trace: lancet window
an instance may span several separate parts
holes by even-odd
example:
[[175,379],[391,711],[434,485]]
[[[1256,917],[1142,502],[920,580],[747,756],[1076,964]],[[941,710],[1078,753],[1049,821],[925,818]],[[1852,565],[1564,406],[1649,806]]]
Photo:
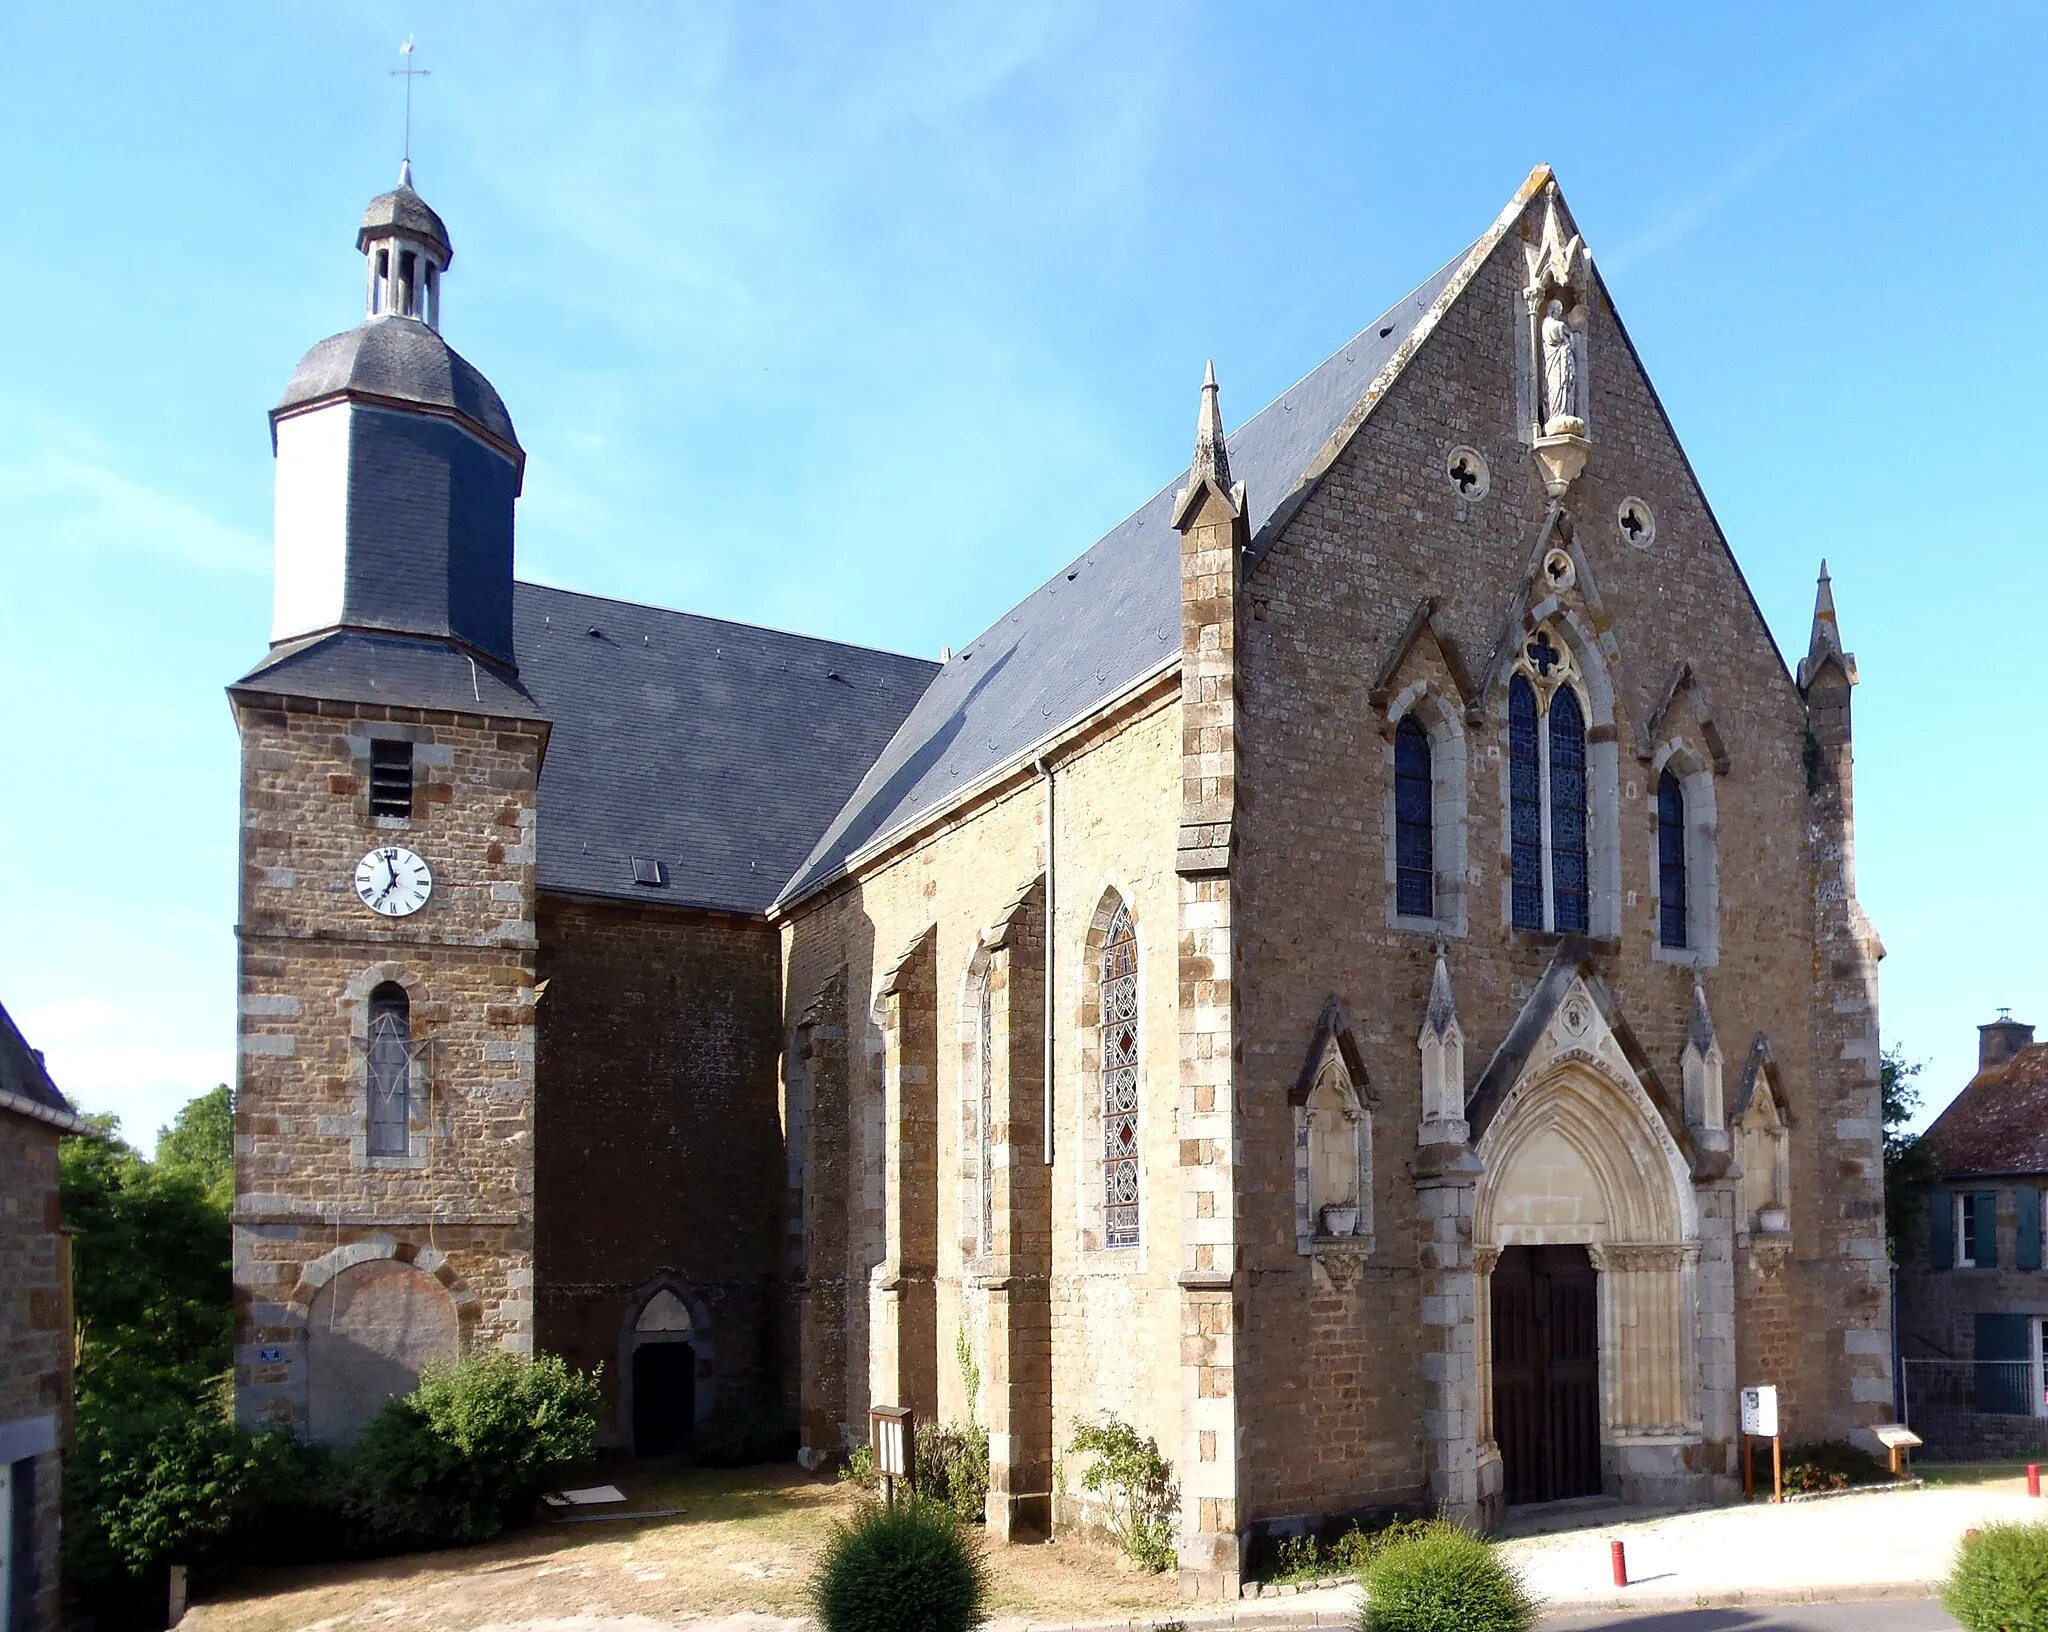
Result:
[[1525,646],[1508,688],[1509,787],[1511,860],[1511,918],[1515,929],[1585,933],[1590,923],[1589,788],[1585,707],[1577,687],[1575,667],[1568,651],[1544,628]]
[[1431,742],[1421,722],[1412,713],[1402,718],[1395,735],[1395,815],[1397,912],[1404,916],[1431,918],[1437,913],[1434,845],[1435,801]]
[[1139,1038],[1137,943],[1129,906],[1119,902],[1104,941],[1101,957],[1101,1043],[1103,1118],[1104,1247],[1131,1248],[1140,1245]]
[[1658,781],[1658,869],[1659,941],[1663,947],[1681,949],[1689,944],[1689,926],[1687,892],[1687,827],[1684,788],[1668,767],[1660,773]]
[[387,980],[370,993],[367,1056],[368,1121],[366,1151],[369,1156],[406,1156],[409,1152],[409,1136],[412,1052],[408,995],[400,984]]
[[993,963],[984,963],[978,983],[978,1103],[976,1163],[979,1251],[984,1254],[993,1251],[992,1156],[992,1125],[994,1094],[993,1005]]

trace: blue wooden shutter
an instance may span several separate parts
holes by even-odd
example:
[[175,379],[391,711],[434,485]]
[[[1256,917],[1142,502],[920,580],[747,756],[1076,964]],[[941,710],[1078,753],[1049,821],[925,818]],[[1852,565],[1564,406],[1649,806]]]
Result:
[[1930,1233],[1929,1238],[1929,1255],[1930,1267],[1937,1270],[1952,1269],[1954,1261],[1954,1197],[1949,1191],[1935,1190],[1929,1198]]
[[1975,1408],[1980,1412],[2028,1416],[2031,1392],[2028,1367],[2030,1318],[2022,1314],[1980,1313],[1975,1316]]
[[1976,1227],[1975,1265],[1981,1268],[1996,1268],[1998,1263],[1997,1228],[1997,1193],[1993,1191],[1980,1191],[1973,1194],[1972,1200],[1975,1208]]
[[2021,1270],[2039,1270],[2042,1266],[2041,1191],[2033,1187],[2021,1187],[2014,1192],[2016,1207],[2016,1267]]

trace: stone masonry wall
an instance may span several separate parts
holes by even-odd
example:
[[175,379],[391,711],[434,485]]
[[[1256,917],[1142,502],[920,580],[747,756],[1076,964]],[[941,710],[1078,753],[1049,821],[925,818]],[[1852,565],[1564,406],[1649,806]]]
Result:
[[[529,1351],[532,1341],[533,1103],[536,783],[544,738],[537,724],[245,695],[236,700],[243,747],[235,1258],[238,1408],[245,1420],[307,1425],[306,1320],[316,1294],[355,1263],[392,1258],[431,1274],[453,1300],[463,1343]],[[366,1155],[366,1041],[369,992],[387,979],[407,988],[415,1050],[408,1155]],[[412,917],[386,921],[360,904],[351,882],[358,857],[382,841],[417,850],[434,871],[432,899]],[[371,817],[367,801],[368,745],[374,736],[414,742],[415,786],[412,818]]]
[[[1425,1488],[1415,1159],[1421,1088],[1416,1044],[1441,934],[1465,1034],[1468,1090],[1533,991],[1557,939],[1507,928],[1502,708],[1497,690],[1467,724],[1457,674],[1432,635],[1419,640],[1387,690],[1426,685],[1459,721],[1466,748],[1464,923],[1389,928],[1390,727],[1367,693],[1425,595],[1475,684],[1502,638],[1504,606],[1528,572],[1548,498],[1518,430],[1516,350],[1523,334],[1521,235],[1512,230],[1248,580],[1240,750],[1240,1024],[1244,1051],[1241,1243],[1252,1275],[1240,1366],[1246,1518],[1267,1519],[1419,1497]],[[1821,1435],[1865,1403],[1849,1381],[1871,1313],[1866,1241],[1882,1229],[1860,1213],[1845,1239],[1843,1205],[1874,1202],[1878,1176],[1864,1157],[1862,1061],[1816,1048],[1831,993],[1817,984],[1804,706],[1602,291],[1595,291],[1589,335],[1593,460],[1568,496],[1575,550],[1598,595],[1619,736],[1620,938],[1596,946],[1603,975],[1674,1099],[1694,974],[1656,949],[1656,779],[1642,753],[1676,738],[1700,760],[1712,757],[1692,695],[1652,718],[1681,662],[1692,665],[1730,764],[1715,780],[1719,855],[1718,958],[1702,972],[1734,1093],[1751,1038],[1766,1033],[1792,1105],[1791,1254],[1781,1269],[1772,1360],[1780,1386],[1790,1434]],[[1374,1254],[1340,1275],[1296,1253],[1288,1095],[1330,993],[1349,1006],[1375,1090]],[[1491,492],[1469,500],[1445,473],[1452,447],[1475,446],[1492,466]],[[1632,548],[1615,521],[1628,495],[1647,499],[1658,519],[1652,547]],[[1709,1422],[1705,1467],[1733,1467],[1727,1424]],[[1764,1294],[1747,1275],[1738,1280],[1738,1332]]]
[[672,1285],[709,1319],[696,1348],[713,1359],[715,1394],[722,1401],[772,1403],[778,1398],[782,1136],[776,1097],[780,1007],[778,937],[764,921],[733,915],[545,896],[540,900],[538,973],[547,988],[537,1008],[535,1217],[536,1342],[582,1368],[602,1365],[612,1438],[630,1444],[630,1424],[616,1416],[630,1356],[622,1346],[627,1325],[658,1284]]
[[[30,1442],[41,1445],[53,1418],[58,1444],[70,1442],[71,1368],[70,1252],[61,1232],[57,1129],[0,1110],[0,1441],[10,1428],[35,1436]],[[33,1584],[24,1596],[30,1606],[26,1627],[40,1631],[58,1626],[61,1456],[53,1447],[16,1460],[32,1463],[34,1556],[18,1564]]]
[[[1180,1434],[1178,1092],[1174,865],[1182,764],[1177,690],[1170,679],[1134,704],[1132,712],[1054,754],[1054,1167],[1051,1177],[1051,1393],[1054,1445],[1062,1457],[1076,1422],[1110,1410],[1155,1437],[1170,1457]],[[869,1272],[883,1258],[884,1170],[879,1009],[874,1001],[881,974],[929,927],[937,930],[937,1384],[940,1415],[966,1414],[965,1388],[954,1356],[964,1311],[979,1310],[990,1290],[963,1247],[963,1092],[979,1095],[969,975],[979,944],[1046,865],[1044,784],[1027,770],[907,850],[800,904],[782,925],[786,1009],[795,1024],[840,976],[845,982],[846,1035],[810,1044],[827,1071],[844,1071],[844,1090],[801,1079],[802,1061],[787,1086],[801,1096],[844,1092],[844,1152],[810,1168],[813,1180],[842,1176],[844,1195],[806,1197],[805,1218],[824,1211],[842,1238],[843,1266],[804,1256],[817,1306],[836,1306],[843,1273],[846,1353],[839,1433],[865,1439],[869,1364]],[[1145,1244],[1131,1253],[1088,1250],[1090,1184],[1100,1185],[1099,1107],[1090,947],[1112,889],[1131,904],[1139,942]],[[991,1357],[984,1323],[972,1313],[966,1327],[985,1385],[1007,1373],[1026,1380],[1017,1356]],[[1041,1131],[1019,1116],[1013,1123],[1033,1136],[1001,1141],[999,1164],[1043,1162]],[[1035,982],[1019,982],[1008,1026],[1036,1037]],[[1072,1520],[1079,1471],[1067,1465],[1064,1518]],[[821,1024],[832,1034],[837,1016],[829,1000]]]

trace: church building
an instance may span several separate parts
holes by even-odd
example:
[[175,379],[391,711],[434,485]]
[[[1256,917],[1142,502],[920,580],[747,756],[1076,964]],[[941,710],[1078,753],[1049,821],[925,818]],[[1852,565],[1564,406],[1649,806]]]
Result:
[[1507,1506],[1605,1492],[1637,1502],[1707,1499],[1738,1490],[1738,1387],[1775,1383],[1791,1438],[1841,1438],[1892,1416],[1880,1153],[1876,939],[1855,898],[1849,657],[1823,567],[1809,650],[1794,671],[1777,649],[1549,169],[1539,166],[1482,236],[1229,435],[1213,370],[1200,388],[1192,465],[941,664],[517,580],[513,520],[526,457],[504,401],[439,332],[451,236],[404,175],[365,215],[366,318],[307,353],[274,411],[277,583],[269,652],[229,692],[243,746],[236,1243],[240,1412],[340,1440],[431,1361],[489,1345],[603,1367],[609,1443],[660,1455],[723,1413],[782,1413],[815,1467],[865,1439],[871,1404],[988,1428],[993,1539],[1089,1523],[1070,1444],[1075,1424],[1113,1415],[1156,1439],[1179,1481],[1178,1562],[1189,1593],[1234,1595],[1256,1534],[1394,1504],[1432,1503],[1486,1524]]

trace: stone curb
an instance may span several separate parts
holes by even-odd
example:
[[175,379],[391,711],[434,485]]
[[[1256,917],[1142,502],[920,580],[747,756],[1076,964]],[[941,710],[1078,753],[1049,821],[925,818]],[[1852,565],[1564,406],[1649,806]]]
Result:
[[[1660,1613],[1678,1610],[1925,1599],[1937,1596],[1938,1582],[1873,1583],[1765,1590],[1755,1589],[1686,1594],[1612,1594],[1602,1597],[1543,1604],[1544,1620],[1634,1611]],[[997,1622],[1007,1632],[1189,1632],[1211,1632],[1240,1627],[1279,1632],[1316,1628],[1356,1628],[1359,1618],[1355,1607],[1294,1606],[1247,1601],[1226,1610],[1160,1611],[1136,1618],[1050,1622]]]

